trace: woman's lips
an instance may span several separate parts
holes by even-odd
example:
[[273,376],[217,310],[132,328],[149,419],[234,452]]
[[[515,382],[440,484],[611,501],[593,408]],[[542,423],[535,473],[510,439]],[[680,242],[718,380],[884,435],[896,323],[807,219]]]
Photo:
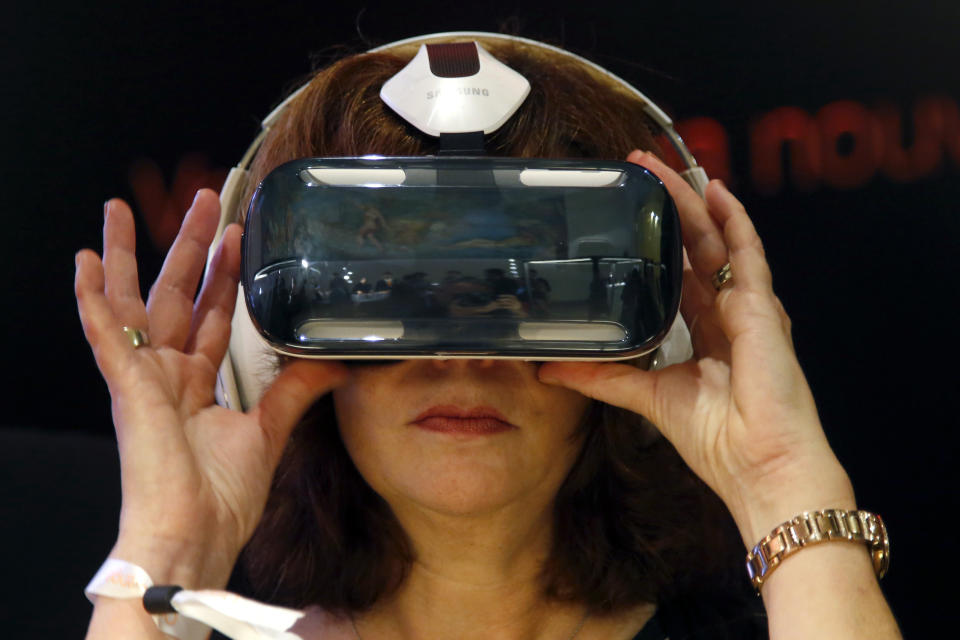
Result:
[[431,431],[446,433],[453,433],[477,435],[485,435],[499,433],[517,428],[496,410],[488,407],[478,407],[467,409],[451,405],[431,407],[417,416],[411,423],[421,428]]

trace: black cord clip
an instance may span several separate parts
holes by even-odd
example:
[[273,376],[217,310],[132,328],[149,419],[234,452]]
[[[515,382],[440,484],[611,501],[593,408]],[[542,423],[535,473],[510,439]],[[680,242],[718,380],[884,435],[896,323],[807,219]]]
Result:
[[177,613],[171,603],[173,596],[178,592],[182,590],[182,587],[175,585],[160,585],[150,587],[146,590],[143,596],[143,605],[145,610],[152,614],[158,614]]

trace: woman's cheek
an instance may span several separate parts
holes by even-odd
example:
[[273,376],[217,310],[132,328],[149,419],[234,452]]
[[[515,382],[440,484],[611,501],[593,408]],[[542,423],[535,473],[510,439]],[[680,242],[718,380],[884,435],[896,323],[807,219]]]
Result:
[[569,423],[575,426],[579,424],[589,409],[593,401],[589,398],[576,391],[552,385],[542,385],[545,390],[539,403],[540,420],[556,423]]
[[378,386],[364,381],[367,375],[355,375],[348,385],[334,390],[333,398],[338,428],[347,451],[354,460],[365,455],[363,449],[373,444],[373,439],[364,430],[372,429],[381,422],[382,417],[377,414],[382,410],[383,402],[379,397]]

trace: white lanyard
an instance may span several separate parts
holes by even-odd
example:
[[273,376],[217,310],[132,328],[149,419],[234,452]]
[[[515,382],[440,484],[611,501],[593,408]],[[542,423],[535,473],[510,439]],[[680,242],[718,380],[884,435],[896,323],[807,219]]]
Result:
[[[306,614],[302,611],[264,604],[226,591],[212,590],[179,590],[170,598],[170,606],[176,613],[152,615],[158,627],[164,633],[183,640],[205,640],[212,628],[235,640],[303,640],[300,636],[288,630]],[[146,571],[137,565],[119,559],[109,558],[86,587],[85,594],[92,603],[97,595],[123,599],[141,599],[153,583]]]

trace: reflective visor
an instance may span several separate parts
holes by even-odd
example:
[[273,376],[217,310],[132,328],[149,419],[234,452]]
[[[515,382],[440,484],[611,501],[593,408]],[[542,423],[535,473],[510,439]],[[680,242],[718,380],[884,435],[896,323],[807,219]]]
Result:
[[501,158],[307,158],[284,164],[266,176],[251,201],[245,225],[242,274],[245,301],[254,324],[275,350],[301,356],[389,358],[427,356],[513,357],[527,359],[628,358],[648,352],[660,344],[676,316],[681,293],[682,251],[677,211],[662,182],[645,169],[631,163]]

